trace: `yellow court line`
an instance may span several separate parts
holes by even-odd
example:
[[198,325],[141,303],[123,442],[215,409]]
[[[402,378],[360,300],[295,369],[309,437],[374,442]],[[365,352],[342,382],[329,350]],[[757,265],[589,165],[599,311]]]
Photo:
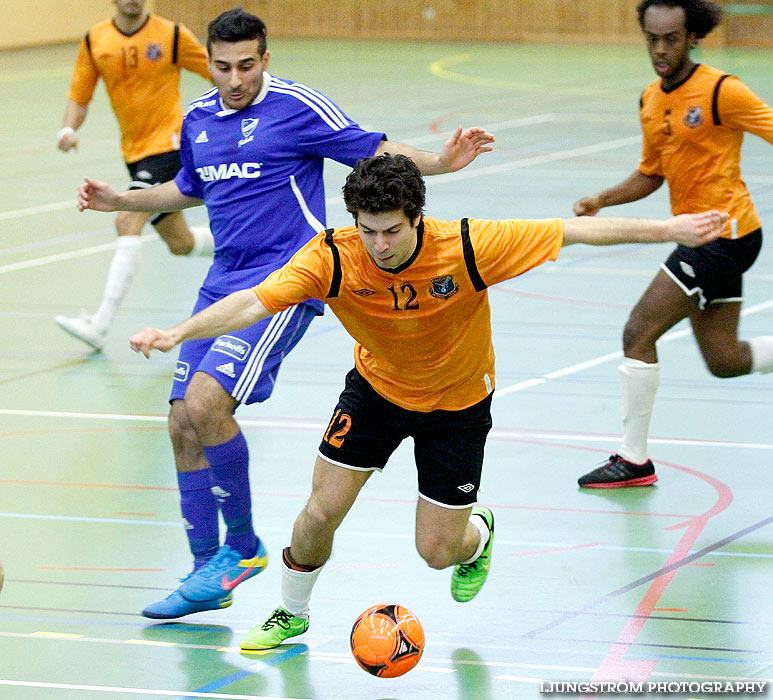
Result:
[[450,67],[471,61],[474,57],[470,54],[459,54],[432,61],[429,66],[429,72],[436,77],[448,81],[485,87],[503,88],[515,90],[539,90],[541,94],[547,89],[551,95],[579,95],[587,97],[612,96],[622,93],[622,89],[596,89],[590,88],[585,85],[576,87],[554,85],[548,86],[543,83],[513,81],[476,75],[467,75],[449,70]]

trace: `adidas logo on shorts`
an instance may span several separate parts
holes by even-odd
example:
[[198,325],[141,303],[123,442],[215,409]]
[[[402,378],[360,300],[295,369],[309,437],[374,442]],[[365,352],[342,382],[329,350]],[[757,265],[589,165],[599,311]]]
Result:
[[222,373],[231,378],[235,378],[235,370],[233,361],[223,364],[216,367],[216,370]]

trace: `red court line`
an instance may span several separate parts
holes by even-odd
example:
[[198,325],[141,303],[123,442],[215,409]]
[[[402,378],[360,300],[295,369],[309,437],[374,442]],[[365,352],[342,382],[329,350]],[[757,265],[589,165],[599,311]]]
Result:
[[[649,679],[658,662],[653,660],[626,659],[625,655],[634,643],[655,608],[658,601],[672,581],[680,568],[676,567],[653,580],[634,611],[635,617],[629,619],[594,674],[592,681],[625,679],[630,681],[643,682]],[[689,555],[695,543],[711,519],[726,509],[733,502],[733,493],[729,486],[705,473],[683,466],[666,462],[657,463],[684,472],[704,481],[714,488],[717,494],[717,498],[714,504],[702,514],[695,516],[684,522],[666,528],[671,530],[684,528],[684,533],[664,565],[664,569],[675,564]]]
[[[607,510],[598,509],[564,508],[541,506],[534,506],[501,504],[491,504],[493,508],[500,509],[557,512],[601,515],[630,516],[656,518],[661,517],[682,519],[692,517],[686,514]],[[174,486],[167,487],[130,484],[116,484],[73,482],[61,482],[38,480],[0,479],[0,484],[16,485],[47,486],[74,488],[110,489],[170,492],[177,492],[178,488]],[[285,493],[253,491],[253,495],[261,497],[308,499],[308,493]],[[357,500],[363,502],[415,504],[417,499],[389,499],[369,497],[364,497]],[[508,439],[517,442],[527,442],[519,439]],[[546,444],[554,447],[558,444],[550,442]]]

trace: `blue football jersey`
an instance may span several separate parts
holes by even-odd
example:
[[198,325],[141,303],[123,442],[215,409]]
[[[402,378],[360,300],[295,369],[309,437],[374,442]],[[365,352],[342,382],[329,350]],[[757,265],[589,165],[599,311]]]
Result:
[[215,88],[192,102],[183,122],[180,152],[183,166],[174,180],[183,194],[205,200],[215,244],[215,257],[203,286],[212,293],[225,294],[255,285],[288,261],[293,254],[325,226],[325,198],[322,174],[324,158],[330,158],[352,167],[358,159],[373,155],[386,134],[366,131],[353,122],[328,98],[306,86],[273,77],[265,73],[261,91],[252,104],[241,110],[231,110],[223,106]]

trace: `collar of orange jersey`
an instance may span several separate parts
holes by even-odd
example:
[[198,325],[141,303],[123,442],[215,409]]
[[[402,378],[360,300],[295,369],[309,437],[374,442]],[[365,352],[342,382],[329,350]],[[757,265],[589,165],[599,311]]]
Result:
[[130,37],[135,35],[139,32],[146,26],[150,19],[151,15],[152,14],[148,13],[144,21],[137,29],[130,33],[126,33],[120,29],[116,23],[114,18],[111,20],[114,27],[122,36],[126,37]]
[[379,268],[385,272],[394,274],[402,272],[406,269],[415,261],[421,250],[423,242],[424,226],[423,216],[417,227],[417,237],[416,246],[410,257],[398,267],[391,269]]
[[674,91],[680,87],[688,81],[694,74],[701,64],[697,62],[690,71],[688,75],[677,83],[667,89],[662,86],[662,79],[660,87],[664,93],[668,94]]

